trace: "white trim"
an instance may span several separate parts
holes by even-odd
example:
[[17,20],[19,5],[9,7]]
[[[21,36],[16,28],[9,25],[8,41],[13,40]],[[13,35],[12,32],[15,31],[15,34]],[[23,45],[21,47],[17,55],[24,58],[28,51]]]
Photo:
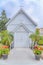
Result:
[[30,32],[33,32],[31,31],[22,23],[21,23],[15,28],[16,29],[12,31],[14,34],[17,30],[17,29],[21,28],[19,27],[22,26],[28,34]]

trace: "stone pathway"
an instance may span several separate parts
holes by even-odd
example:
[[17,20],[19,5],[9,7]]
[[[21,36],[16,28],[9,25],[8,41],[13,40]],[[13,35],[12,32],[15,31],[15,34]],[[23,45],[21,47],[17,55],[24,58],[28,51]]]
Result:
[[36,59],[35,61],[34,55],[32,51],[33,50],[31,50],[28,48],[15,48],[11,50],[7,60],[0,59],[0,65],[41,65],[39,64],[43,65],[43,60],[37,61]]

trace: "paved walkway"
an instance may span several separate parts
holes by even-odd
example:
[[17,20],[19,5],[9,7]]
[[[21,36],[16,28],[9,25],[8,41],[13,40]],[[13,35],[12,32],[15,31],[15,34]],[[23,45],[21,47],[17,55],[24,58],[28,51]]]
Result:
[[0,61],[0,65],[43,65],[43,60],[37,61],[36,59],[35,61],[34,55],[32,51],[33,50],[31,50],[28,48],[15,48],[11,50],[9,56],[7,60],[5,60],[1,59]]

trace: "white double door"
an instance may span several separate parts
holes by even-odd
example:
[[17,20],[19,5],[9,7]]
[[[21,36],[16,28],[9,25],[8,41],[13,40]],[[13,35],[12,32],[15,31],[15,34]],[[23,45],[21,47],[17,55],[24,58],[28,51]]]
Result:
[[14,37],[14,47],[29,47],[29,34],[26,32],[15,32]]

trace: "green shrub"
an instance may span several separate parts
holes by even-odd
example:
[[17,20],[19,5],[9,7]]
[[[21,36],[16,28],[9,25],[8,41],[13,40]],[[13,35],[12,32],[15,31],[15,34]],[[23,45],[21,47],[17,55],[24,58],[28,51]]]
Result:
[[40,55],[42,51],[40,50],[35,49],[33,50],[34,54]]
[[9,50],[10,52],[9,48],[6,48],[2,50],[2,54],[9,54]]

